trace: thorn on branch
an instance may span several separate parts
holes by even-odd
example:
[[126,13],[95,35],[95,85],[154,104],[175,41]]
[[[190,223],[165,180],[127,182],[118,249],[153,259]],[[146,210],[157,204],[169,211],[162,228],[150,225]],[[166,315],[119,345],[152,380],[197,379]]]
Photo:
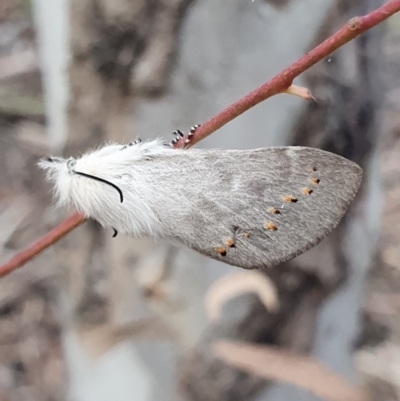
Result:
[[316,102],[316,99],[308,88],[302,87],[295,85],[291,85],[291,86],[282,92],[287,94],[294,95],[306,100],[312,100]]

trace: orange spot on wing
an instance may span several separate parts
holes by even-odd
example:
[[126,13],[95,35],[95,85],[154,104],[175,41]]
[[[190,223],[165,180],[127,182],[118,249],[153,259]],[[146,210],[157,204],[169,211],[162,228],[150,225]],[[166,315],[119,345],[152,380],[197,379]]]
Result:
[[298,199],[291,195],[285,195],[284,197],[283,195],[283,200],[286,202],[296,203],[298,200]]
[[225,248],[221,247],[217,247],[216,249],[217,253],[221,256],[226,256],[226,252]]
[[235,246],[235,244],[234,240],[230,238],[231,239],[226,240],[225,243],[227,246],[231,248]]
[[273,231],[277,231],[277,225],[272,222],[268,222],[264,224],[264,227],[268,230]]

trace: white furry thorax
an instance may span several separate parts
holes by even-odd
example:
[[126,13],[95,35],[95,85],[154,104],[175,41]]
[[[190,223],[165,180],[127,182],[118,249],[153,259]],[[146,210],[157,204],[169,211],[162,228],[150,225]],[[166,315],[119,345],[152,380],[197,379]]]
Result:
[[[149,167],[144,163],[154,157],[176,153],[181,151],[164,145],[159,139],[130,145],[110,144],[84,154],[80,158],[74,159],[52,158],[44,159],[39,162],[39,167],[47,171],[47,179],[53,183],[58,206],[67,206],[81,213],[86,217],[96,219],[102,226],[113,228],[119,232],[137,237],[146,235],[154,237],[161,236],[158,231],[159,225],[155,209],[150,205],[154,190],[146,185],[146,180],[141,179]],[[108,181],[108,184],[89,177],[80,175],[79,172]],[[110,184],[118,187],[119,191]]]

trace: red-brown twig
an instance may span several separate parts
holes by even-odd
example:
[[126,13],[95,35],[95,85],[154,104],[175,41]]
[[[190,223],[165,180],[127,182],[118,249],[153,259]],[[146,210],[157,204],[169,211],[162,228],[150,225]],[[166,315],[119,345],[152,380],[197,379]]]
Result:
[[[294,79],[302,73],[326,57],[345,44],[371,28],[377,25],[392,15],[400,10],[400,0],[391,0],[376,10],[362,17],[354,17],[337,32],[273,78],[261,86],[231,105],[199,127],[192,138],[190,145],[192,146],[251,108],[272,96],[286,91],[291,85]],[[182,147],[186,137],[184,137],[177,143],[177,147]]]
[[0,278],[10,273],[17,268],[20,267],[37,255],[56,242],[85,221],[84,217],[77,213],[76,213],[65,220],[29,247],[15,255],[10,261],[0,267]]
[[[337,32],[279,74],[266,83],[231,105],[197,129],[191,141],[191,146],[203,139],[246,111],[270,97],[280,93],[287,92],[295,78],[325,57],[331,54],[340,47],[369,29],[377,25],[400,10],[400,0],[391,0],[376,10],[362,17],[354,17]],[[0,277],[4,276],[21,266],[60,239],[86,220],[80,215],[74,214],[31,246],[22,251],[4,265],[0,266]],[[177,143],[175,147],[182,147],[185,137]]]

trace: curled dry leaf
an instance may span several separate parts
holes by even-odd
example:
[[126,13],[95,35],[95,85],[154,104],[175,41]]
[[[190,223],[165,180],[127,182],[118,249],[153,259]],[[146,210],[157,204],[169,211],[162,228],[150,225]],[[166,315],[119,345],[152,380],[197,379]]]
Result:
[[215,344],[213,348],[217,356],[229,364],[247,372],[263,378],[297,386],[302,388],[328,401],[368,401],[369,398],[363,389],[352,384],[342,377],[333,372],[325,365],[316,359],[310,356],[296,354],[266,346],[257,346],[239,342],[220,341]]
[[220,317],[220,313],[223,305],[231,299],[237,296],[247,293],[256,293],[269,312],[276,312],[279,306],[277,290],[271,280],[266,276],[256,271],[246,271],[226,275],[214,283],[206,294],[205,301],[206,310],[210,320],[216,320]]

